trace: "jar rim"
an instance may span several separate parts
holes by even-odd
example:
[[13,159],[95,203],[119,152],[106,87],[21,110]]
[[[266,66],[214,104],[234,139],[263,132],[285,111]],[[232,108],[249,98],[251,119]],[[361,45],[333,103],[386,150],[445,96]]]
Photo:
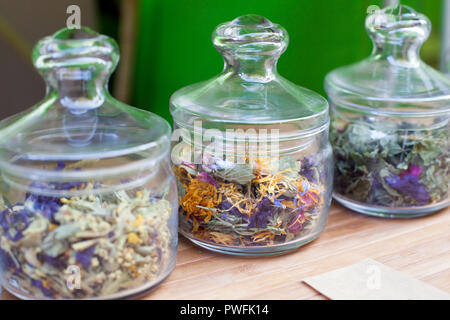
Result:
[[[150,157],[120,165],[111,166],[107,168],[99,168],[78,170],[76,168],[72,170],[57,171],[50,169],[40,169],[27,167],[15,164],[13,161],[0,161],[0,171],[9,175],[20,178],[25,178],[38,181],[49,182],[84,180],[94,180],[98,178],[105,177],[119,176],[128,174],[131,172],[136,172],[151,168],[155,166],[165,158],[167,158],[169,153],[169,148],[167,147],[163,152],[159,152],[156,157]],[[105,159],[112,159],[110,158],[102,158]]]
[[[264,126],[276,125],[299,124],[303,122],[310,121],[313,119],[317,119],[317,123],[315,125],[285,133],[279,137],[279,142],[293,140],[313,136],[328,129],[330,124],[329,111],[329,105],[319,113],[307,117],[303,117],[296,119],[283,120],[282,122],[276,120],[264,122],[244,122],[228,121],[221,119],[210,118],[206,119],[198,118],[200,120],[217,124],[228,125],[236,127],[236,125],[241,126],[250,126],[255,125],[259,127],[258,129],[265,129]],[[174,116],[174,124],[179,128],[187,130],[190,133],[195,133],[195,126],[191,123],[180,121]],[[257,139],[249,139],[250,141],[257,140],[261,142],[259,138]],[[227,138],[222,140],[226,142]]]
[[[326,75],[325,82],[325,90],[330,101],[350,105],[355,108],[380,115],[409,117],[425,117],[449,114],[450,110],[450,92],[443,94],[430,95],[428,92],[421,95],[406,95],[402,96],[396,95],[383,95],[377,96],[373,94],[360,92],[353,90],[347,86],[339,85],[333,77],[340,68]],[[405,110],[398,107],[394,110],[385,109],[385,104],[393,104],[391,103],[410,105],[411,110]],[[444,103],[444,107],[429,106],[419,106],[418,103],[435,103],[438,102]],[[379,104],[380,107],[370,106],[374,104]],[[350,100],[358,100],[360,103],[355,102]],[[368,102],[366,104],[361,102]]]

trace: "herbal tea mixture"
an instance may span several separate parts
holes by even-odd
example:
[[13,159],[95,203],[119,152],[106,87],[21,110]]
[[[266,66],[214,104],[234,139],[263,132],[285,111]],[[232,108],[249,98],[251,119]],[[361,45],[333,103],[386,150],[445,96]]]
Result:
[[449,172],[450,157],[448,139],[448,126],[432,130],[415,129],[405,123],[394,130],[387,128],[378,128],[370,125],[370,123],[352,122],[347,124],[342,130],[332,130],[331,139],[334,150],[335,162],[335,192],[353,200],[382,206],[395,207],[421,206],[446,200],[448,196],[449,183],[450,179]]
[[180,209],[180,227],[182,232],[189,234],[200,240],[228,246],[260,246],[285,243],[295,239],[314,228],[324,203],[324,189],[320,182],[321,174],[312,157],[300,161],[290,157],[282,157],[275,159],[261,157],[247,160],[244,164],[237,164],[211,155],[204,164],[192,164],[189,159],[183,159],[183,142],[173,149],[174,170],[179,182]]
[[[80,298],[106,296],[125,290],[136,288],[157,278],[169,258],[171,236],[168,225],[172,207],[169,202],[160,197],[151,196],[145,188],[134,192],[120,191],[104,195],[95,195],[95,189],[102,186],[97,183],[70,182],[45,184],[33,183],[32,187],[47,191],[56,190],[92,191],[91,195],[68,198],[60,198],[27,193],[24,202],[7,206],[4,201],[0,201],[0,259],[4,268],[4,282],[12,286],[17,283],[21,291],[36,297],[43,296],[50,298]],[[68,276],[76,277],[76,269],[80,272],[79,288],[68,286]]]

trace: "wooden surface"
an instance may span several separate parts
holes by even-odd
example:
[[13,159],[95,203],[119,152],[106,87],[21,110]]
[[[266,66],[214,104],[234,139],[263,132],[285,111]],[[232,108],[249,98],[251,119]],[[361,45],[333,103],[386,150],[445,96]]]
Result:
[[[352,212],[335,203],[332,207],[327,227],[318,239],[294,252],[279,257],[245,258],[213,253],[197,247],[181,237],[178,253],[177,266],[167,280],[144,298],[149,299],[324,299],[324,297],[302,282],[302,278],[326,272],[358,262],[366,258],[371,258],[450,293],[450,207],[431,216],[406,220],[393,220],[370,217]],[[14,297],[3,291],[2,298],[9,299]]]

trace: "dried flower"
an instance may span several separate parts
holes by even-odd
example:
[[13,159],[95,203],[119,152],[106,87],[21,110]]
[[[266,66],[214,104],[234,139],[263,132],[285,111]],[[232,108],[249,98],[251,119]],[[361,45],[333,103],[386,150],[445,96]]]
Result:
[[197,177],[198,180],[202,182],[208,183],[217,187],[217,183],[215,182],[214,178],[211,177],[208,173],[204,172],[200,172]]
[[257,204],[256,208],[255,213],[252,214],[249,219],[249,223],[248,228],[262,228],[266,227],[270,219],[274,209],[273,208],[271,201],[266,197],[265,197]]
[[[223,245],[244,246],[262,246],[276,242],[283,243],[297,237],[306,225],[312,225],[316,220],[324,203],[323,199],[322,188],[318,183],[320,179],[317,169],[311,160],[304,160],[306,171],[300,170],[300,162],[293,158],[285,156],[280,159],[278,166],[272,166],[272,159],[252,159],[255,163],[250,163],[250,157],[245,164],[236,164],[210,156],[207,160],[207,164],[191,166],[189,173],[180,165],[174,165],[174,172],[178,179],[179,193],[183,195],[180,204],[180,212],[185,218],[180,220],[180,227],[183,232],[190,234],[197,239]],[[312,172],[310,176],[317,180],[317,184],[311,181],[298,172],[306,173]]]
[[218,207],[219,209],[223,211],[224,211],[223,216],[225,219],[228,213],[239,217],[249,217],[246,215],[242,214],[239,210],[237,206],[233,206],[229,201],[225,200],[218,205]]
[[305,222],[305,217],[303,213],[303,209],[299,209],[297,210],[297,214],[294,218],[289,224],[288,226],[288,230],[292,233],[297,233],[303,229],[303,226]]
[[430,130],[425,130],[421,127],[415,127],[410,124],[400,123],[397,130],[391,126],[385,128],[383,123],[367,123],[367,119],[361,118],[347,124],[341,129],[333,125],[330,135],[334,149],[335,163],[335,192],[343,196],[362,203],[388,207],[404,207],[424,205],[434,202],[444,201],[447,197],[450,178],[449,169],[450,154],[448,148],[448,125]]
[[403,175],[409,174],[414,176],[419,177],[423,170],[422,169],[422,168],[414,164],[410,164],[407,170],[400,174],[400,176],[405,176]]
[[53,292],[44,286],[44,282],[40,280],[32,279],[31,280],[31,285],[41,290],[44,295],[48,297],[53,297]]
[[0,212],[0,224],[2,227],[6,236],[13,241],[17,241],[23,238],[23,231],[30,225],[29,217],[32,213],[26,209],[21,209],[16,211],[9,209]]
[[16,266],[13,259],[11,257],[6,251],[0,248],[0,271],[11,269],[14,270],[16,269]]
[[408,169],[397,176],[393,175],[386,177],[386,182],[393,188],[401,193],[411,197],[416,200],[418,204],[427,204],[430,200],[430,196],[425,187],[419,180],[419,176],[423,169],[415,165],[410,165]]
[[317,164],[314,158],[315,157],[311,155],[304,158],[301,165],[301,169],[299,173],[302,176],[313,183],[318,183],[318,177]]
[[186,193],[181,203],[182,208],[187,212],[187,219],[192,215],[196,219],[207,222],[211,219],[212,214],[211,210],[205,209],[203,208],[213,208],[217,206],[221,203],[221,197],[214,185],[204,182],[200,181],[197,179],[192,179],[186,189]]
[[[165,195],[152,195],[145,189],[134,192],[119,191],[101,196],[94,193],[96,183],[63,183],[31,184],[30,188],[47,191],[62,188],[69,190],[85,188],[87,195],[70,198],[58,198],[28,193],[24,203],[18,203],[0,212],[0,260],[3,276],[7,279],[13,276],[20,280],[20,288],[35,293],[37,287],[44,297],[57,298],[71,298],[102,297],[142,285],[147,281],[158,277],[169,257],[172,240],[169,225],[172,210],[169,201],[165,200]],[[66,268],[75,263],[83,268],[83,288],[71,291],[67,289],[65,275]],[[63,170],[64,166],[60,162],[56,170]],[[39,278],[36,278],[36,270],[39,270]],[[109,279],[105,274],[115,275]]]
[[77,252],[75,257],[77,262],[79,262],[85,270],[89,269],[89,268],[91,264],[91,260],[94,254],[95,249],[95,245],[84,250]]

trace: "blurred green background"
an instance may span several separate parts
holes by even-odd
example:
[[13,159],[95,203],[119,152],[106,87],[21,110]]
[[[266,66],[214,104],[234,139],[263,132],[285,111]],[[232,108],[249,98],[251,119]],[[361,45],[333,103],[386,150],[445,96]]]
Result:
[[[244,14],[252,13],[262,15],[286,28],[290,36],[290,45],[279,61],[278,70],[285,78],[323,94],[323,80],[326,73],[337,67],[354,62],[370,54],[371,43],[363,27],[367,9],[371,5],[384,6],[385,0],[245,0],[103,0],[75,1],[45,0],[53,11],[39,13],[29,7],[37,4],[33,1],[19,0],[13,4],[0,0],[0,49],[7,48],[2,54],[30,57],[32,46],[38,39],[63,27],[68,16],[65,10],[68,4],[79,4],[82,14],[80,22],[117,39],[121,47],[122,59],[117,70],[111,80],[110,89],[117,98],[141,108],[153,111],[171,121],[168,109],[169,96],[181,87],[210,78],[221,71],[223,66],[222,58],[212,45],[211,34],[216,25]],[[30,64],[29,58],[23,58],[13,62],[27,64],[25,71],[1,74],[1,96],[13,97],[1,106],[0,118],[29,107],[44,95],[44,85]],[[406,4],[427,15],[433,23],[433,32],[422,51],[423,60],[438,68],[439,62],[443,0],[403,0],[401,4]],[[25,10],[31,16],[27,18],[20,14],[15,20],[8,10]],[[26,37],[27,22],[33,35]],[[6,61],[0,55],[0,66]],[[15,69],[9,63],[3,68]],[[17,94],[17,90],[23,92],[25,87],[26,94]],[[42,26],[45,19],[46,27]]]
[[[192,83],[208,79],[221,71],[223,65],[222,58],[212,45],[211,34],[216,25],[247,13],[256,13],[284,26],[290,35],[289,47],[279,60],[278,69],[279,73],[289,80],[323,94],[323,79],[328,72],[336,67],[351,63],[370,55],[372,44],[365,31],[364,24],[368,5],[383,5],[383,1],[367,0],[317,0],[313,1],[291,0],[272,1],[266,0],[229,0],[225,1],[191,0],[175,0],[159,1],[141,1],[139,9],[139,29],[132,101],[134,105],[152,110],[169,119],[167,106],[169,97],[175,90]],[[433,65],[438,66],[441,1],[431,0],[411,0],[402,2],[429,16],[433,23],[433,34],[422,51],[423,58]]]

